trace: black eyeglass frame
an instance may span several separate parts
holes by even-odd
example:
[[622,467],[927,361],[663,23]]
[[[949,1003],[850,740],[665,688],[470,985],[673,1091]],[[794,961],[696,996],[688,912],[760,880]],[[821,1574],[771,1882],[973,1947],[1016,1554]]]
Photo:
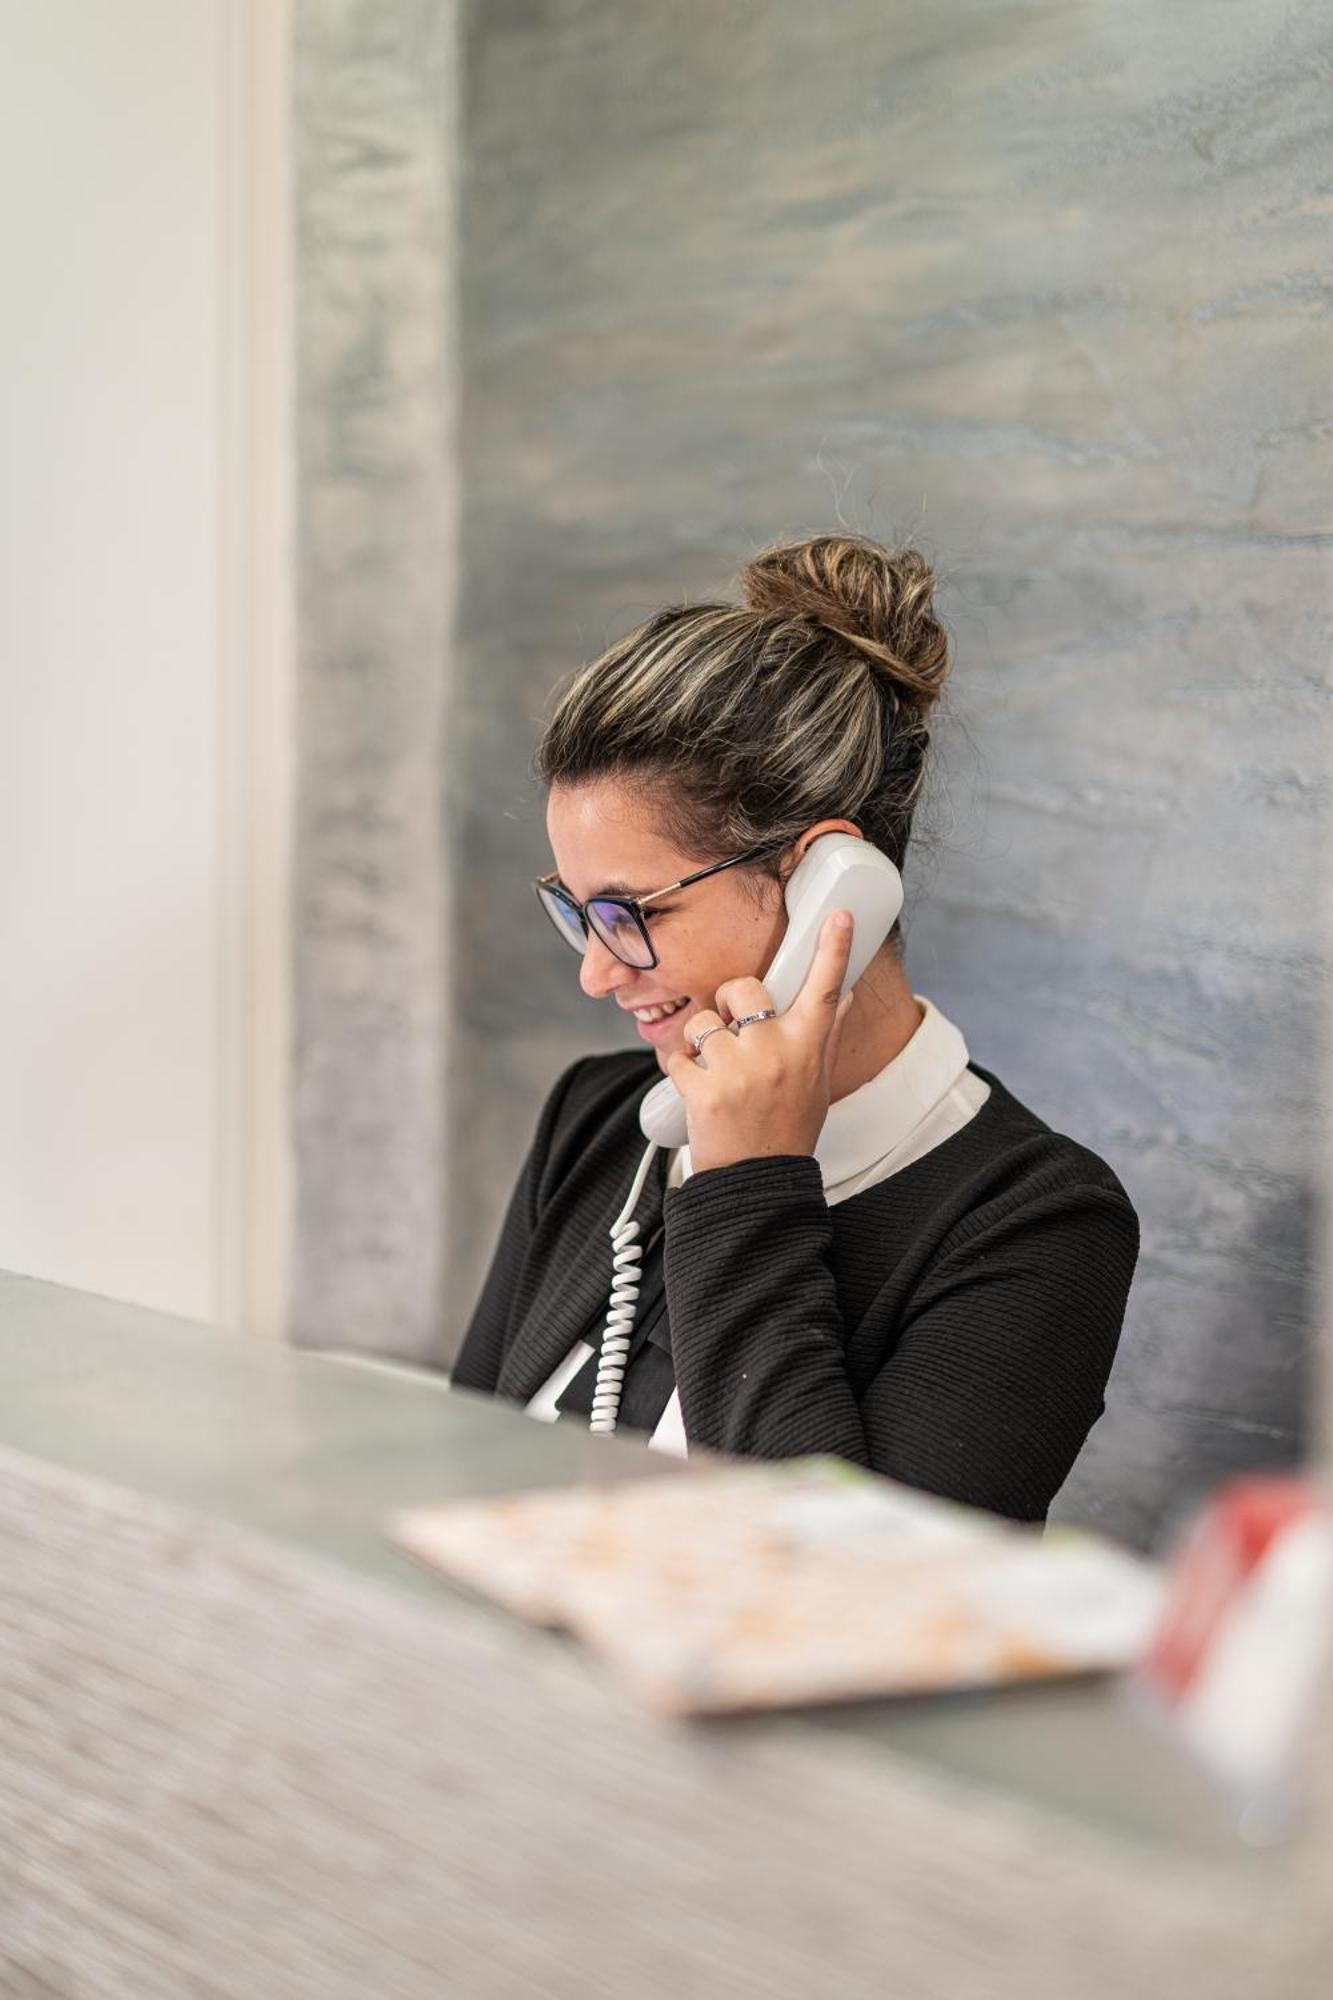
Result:
[[[642,897],[608,895],[591,897],[588,904],[610,904],[629,913],[650,956],[647,966],[634,965],[633,969],[646,970],[655,968],[660,963],[642,914],[650,903],[737,864],[769,852],[779,851],[790,843],[784,841],[767,841],[728,859],[708,866]],[[588,905],[579,903],[558,880],[558,869],[534,880],[532,885],[540,906],[557,932],[575,950],[585,954],[589,927],[586,911]],[[561,924],[544,900],[543,891],[577,914],[584,936],[583,947]],[[598,939],[623,963],[632,964],[597,931]]]

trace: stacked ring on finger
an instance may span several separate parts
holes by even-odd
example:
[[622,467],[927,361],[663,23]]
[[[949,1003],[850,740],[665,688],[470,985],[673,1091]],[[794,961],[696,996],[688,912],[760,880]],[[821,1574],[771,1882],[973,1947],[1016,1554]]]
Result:
[[695,1058],[698,1059],[702,1044],[710,1034],[720,1031],[725,1024],[720,1023],[716,1026],[706,1028],[696,1036],[691,1036],[690,1038],[694,1051]]
[[738,1019],[728,1024],[708,1027],[696,1036],[689,1037],[693,1047],[695,1059],[699,1061],[702,1044],[710,1034],[718,1032],[721,1026],[726,1026],[732,1034],[737,1034],[741,1028],[753,1022],[777,1017],[778,1010],[770,1008],[761,1010]]

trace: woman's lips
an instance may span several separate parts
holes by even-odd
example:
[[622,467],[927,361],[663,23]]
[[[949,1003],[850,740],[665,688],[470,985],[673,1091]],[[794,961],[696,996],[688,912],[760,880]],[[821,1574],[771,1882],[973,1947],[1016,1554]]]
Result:
[[684,1005],[671,1014],[653,1022],[635,1021],[641,1036],[648,1041],[655,1043],[668,1039],[671,1032],[688,1016],[690,1003],[687,999]]

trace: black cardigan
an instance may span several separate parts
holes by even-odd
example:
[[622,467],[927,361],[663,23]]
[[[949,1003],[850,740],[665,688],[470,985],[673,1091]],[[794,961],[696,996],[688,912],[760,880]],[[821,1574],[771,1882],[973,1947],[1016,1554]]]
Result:
[[[966,1125],[894,1175],[830,1206],[812,1155],[761,1157],[697,1172],[662,1198],[667,1154],[657,1154],[635,1216],[650,1215],[655,1190],[663,1221],[656,1292],[647,1260],[619,1424],[623,1429],[636,1352],[655,1336],[678,1386],[686,1440],[726,1453],[772,1458],[827,1451],[917,1487],[1024,1521],[1042,1521],[1103,1404],[1138,1252],[1139,1219],[1118,1177],[1096,1153],[1051,1128],[975,1062],[992,1093]],[[547,1099],[503,1223],[491,1266],[452,1371],[452,1385],[526,1403],[580,1338],[598,1346],[612,1280],[610,1226],[622,1208],[644,1149],[637,1106],[661,1073],[651,1050],[581,1058],[560,1076]]]

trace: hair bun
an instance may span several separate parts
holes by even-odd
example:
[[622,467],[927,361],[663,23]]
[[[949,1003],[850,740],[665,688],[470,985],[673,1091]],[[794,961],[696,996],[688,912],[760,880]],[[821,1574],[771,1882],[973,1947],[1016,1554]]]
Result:
[[747,606],[765,616],[802,619],[819,623],[855,648],[893,684],[895,690],[924,711],[934,703],[949,672],[948,639],[932,605],[936,574],[922,555],[913,548],[891,549],[863,535],[837,534],[771,544],[743,567],[738,579]]

